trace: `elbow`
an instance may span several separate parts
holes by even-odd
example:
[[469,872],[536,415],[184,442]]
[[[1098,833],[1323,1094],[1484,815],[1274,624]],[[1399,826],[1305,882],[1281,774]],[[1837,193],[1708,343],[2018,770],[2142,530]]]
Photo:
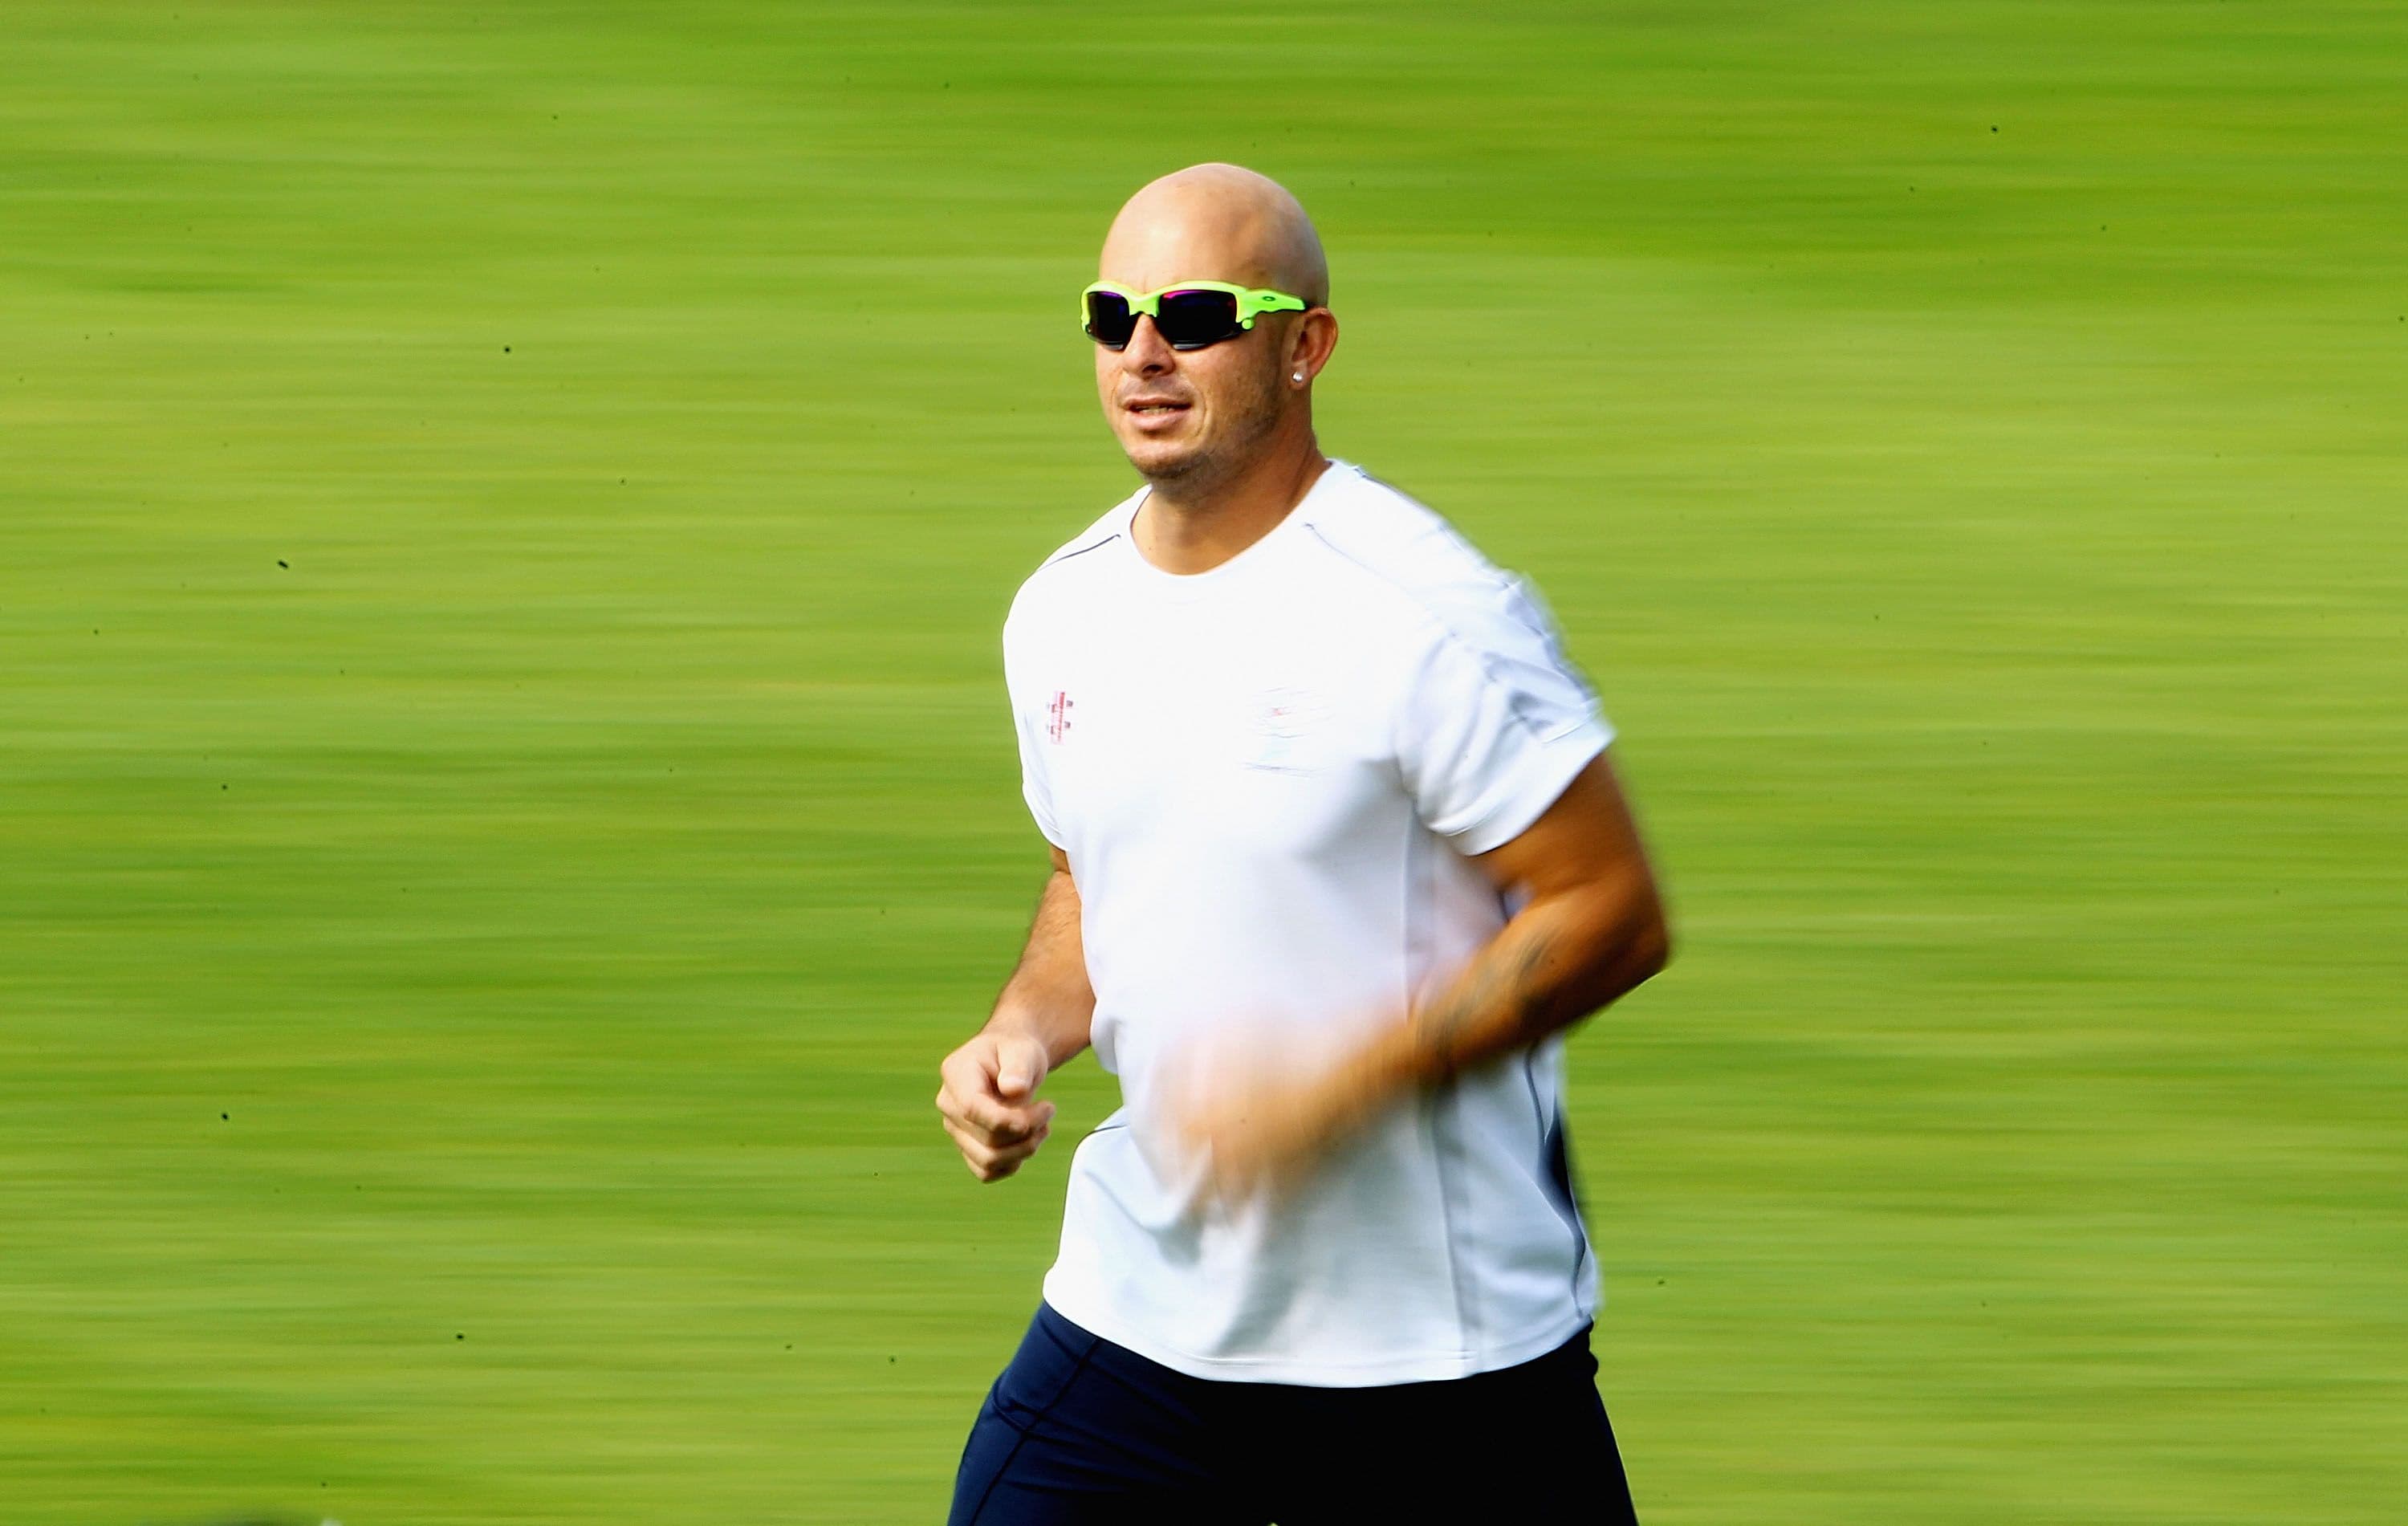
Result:
[[1663,901],[1652,876],[1643,876],[1628,888],[1623,903],[1624,969],[1632,988],[1667,969],[1672,955],[1671,934]]
[[1633,986],[1659,973],[1670,965],[1672,954],[1672,942],[1669,924],[1660,905],[1652,900],[1630,942],[1630,957]]
[[1585,1010],[1595,1011],[1630,992],[1668,968],[1673,951],[1669,921],[1651,885],[1626,887],[1611,899],[1601,899],[1596,907],[1590,938]]
[[1669,926],[1659,908],[1650,900],[1638,914],[1628,914],[1599,929],[1587,974],[1572,1005],[1578,1014],[1570,1021],[1577,1022],[1618,1001],[1665,970],[1672,955]]

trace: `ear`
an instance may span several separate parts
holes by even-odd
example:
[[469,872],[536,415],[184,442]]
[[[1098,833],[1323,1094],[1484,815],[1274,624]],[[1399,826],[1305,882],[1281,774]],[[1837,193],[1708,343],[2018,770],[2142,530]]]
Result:
[[1289,329],[1283,350],[1282,382],[1291,387],[1308,386],[1328,361],[1338,340],[1339,329],[1335,315],[1325,308],[1313,308],[1300,314]]

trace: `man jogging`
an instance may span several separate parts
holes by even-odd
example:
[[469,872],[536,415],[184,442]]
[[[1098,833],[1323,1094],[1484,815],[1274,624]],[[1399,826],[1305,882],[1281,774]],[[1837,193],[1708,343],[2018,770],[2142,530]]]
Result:
[[1430,510],[1317,448],[1310,399],[1338,338],[1319,237],[1292,195],[1252,171],[1208,164],[1154,181],[1120,211],[1082,308],[1106,418],[1146,485],[1051,556],[1021,588],[1004,632],[1026,800],[1054,860],[1025,952],[984,1029],[942,1063],[943,1124],[981,1180],[1007,1177],[1048,1138],[1044,1076],[1092,1044],[1125,1104],[1078,1146],[1059,1250],[1034,1323],[975,1421],[956,1480],[953,1526],[1180,1522],[1631,1521],[1632,1508],[1587,1349],[1598,1278],[1568,1170],[1561,1084],[1563,1031],[1660,970],[1669,941],[1651,871],[1604,754],[1612,733],[1532,591],[1492,566]]

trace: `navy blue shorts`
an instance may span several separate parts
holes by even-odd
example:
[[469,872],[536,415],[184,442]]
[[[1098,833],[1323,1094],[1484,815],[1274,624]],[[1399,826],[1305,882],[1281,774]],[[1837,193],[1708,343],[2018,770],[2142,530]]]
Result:
[[1445,1520],[1635,1523],[1634,1510],[1612,1431],[1597,1391],[1587,1331],[1529,1363],[1456,1380],[1346,1389],[1200,1379],[1170,1370],[1089,1332],[1042,1304],[1017,1353],[991,1389],[971,1431],[959,1470],[949,1526],[1329,1526]]

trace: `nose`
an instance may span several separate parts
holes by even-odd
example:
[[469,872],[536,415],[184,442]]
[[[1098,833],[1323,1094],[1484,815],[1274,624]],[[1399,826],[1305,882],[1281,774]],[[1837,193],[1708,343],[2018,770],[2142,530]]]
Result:
[[1122,352],[1124,369],[1144,378],[1157,377],[1175,368],[1177,353],[1162,338],[1151,316],[1140,314],[1137,319],[1131,337]]

